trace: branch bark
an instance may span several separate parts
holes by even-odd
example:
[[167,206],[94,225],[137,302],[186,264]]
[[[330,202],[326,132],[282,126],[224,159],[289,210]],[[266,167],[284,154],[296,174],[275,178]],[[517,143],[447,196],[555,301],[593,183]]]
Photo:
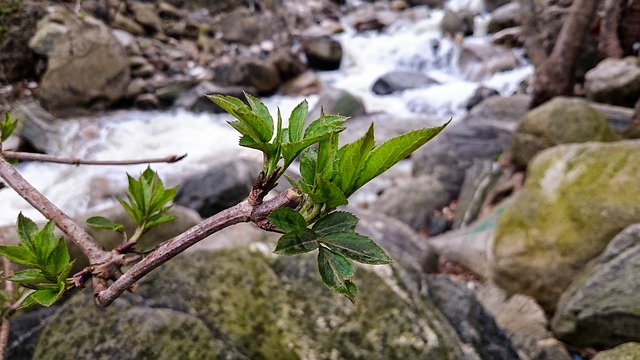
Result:
[[95,301],[98,306],[105,307],[112,303],[115,299],[132,286],[140,279],[153,270],[185,250],[213,233],[232,225],[243,222],[253,222],[257,224],[263,223],[269,214],[275,209],[290,206],[301,197],[294,189],[288,189],[274,198],[253,207],[248,201],[244,201],[234,206],[212,216],[181,234],[165,242],[121,276],[106,290],[98,291],[94,288]]
[[9,151],[5,151],[1,153],[5,158],[19,160],[43,162],[66,164],[79,166],[80,165],[130,165],[152,163],[175,163],[185,158],[188,154],[178,155],[171,155],[166,157],[134,160],[90,160],[74,158],[64,158],[52,155],[46,154],[19,152]]
[[45,217],[54,221],[58,228],[64,232],[83,252],[88,257],[91,264],[101,264],[107,261],[111,258],[111,253],[105,250],[95,242],[91,236],[86,231],[52,203],[41,193],[25,180],[11,164],[0,153],[0,177],[22,197]]

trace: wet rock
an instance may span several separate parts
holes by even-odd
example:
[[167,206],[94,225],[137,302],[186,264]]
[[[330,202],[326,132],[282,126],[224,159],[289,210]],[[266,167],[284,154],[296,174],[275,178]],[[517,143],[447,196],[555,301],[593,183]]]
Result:
[[640,292],[640,280],[637,276],[640,266],[640,224],[635,224],[625,229],[610,242],[604,252],[582,272],[562,295],[552,322],[552,329],[560,339],[568,343],[581,347],[607,348],[634,341],[640,341],[640,311],[637,306]]
[[523,27],[519,26],[501,30],[491,35],[491,43],[497,45],[503,46],[509,48],[522,48],[524,44],[524,38]]
[[491,19],[487,26],[487,33],[495,33],[504,29],[505,29],[521,25],[520,15],[521,11],[521,5],[517,2],[510,2],[492,11],[491,15]]
[[474,26],[473,13],[465,10],[456,11],[446,8],[445,13],[440,25],[440,29],[444,34],[448,34],[452,36],[456,34],[461,34],[464,36],[468,36],[473,34]]
[[145,110],[149,110],[160,109],[161,105],[159,98],[155,94],[151,93],[143,93],[136,96],[134,102],[134,106],[139,109]]
[[595,360],[619,360],[623,359],[628,360],[636,360],[640,359],[640,343],[636,342],[631,342],[616,347],[612,349],[600,352],[592,359]]
[[372,90],[375,94],[382,95],[388,95],[393,93],[410,89],[426,87],[434,84],[438,84],[438,82],[418,72],[402,71],[393,71],[385,74],[376,80],[372,86]]
[[502,6],[509,3],[509,0],[483,0],[484,5],[486,10],[490,12],[495,10]]
[[518,359],[519,357],[505,333],[498,327],[492,317],[476,299],[472,292],[451,280],[445,275],[427,276],[427,283],[429,295],[437,306],[452,325],[464,343],[472,345],[481,359]]
[[346,23],[348,24],[359,32],[372,31],[380,31],[386,28],[399,18],[399,13],[392,10],[374,8],[374,6],[366,6],[348,14],[345,18]]
[[621,141],[610,143],[595,143],[558,145],[542,152],[529,164],[526,182],[523,189],[516,194],[512,203],[499,220],[491,250],[493,280],[501,287],[511,293],[521,293],[534,297],[546,311],[553,312],[561,295],[579,273],[587,261],[597,256],[615,235],[631,224],[640,222],[640,190],[636,185],[636,175],[640,169],[640,162],[632,161],[640,152],[640,141]]
[[585,89],[587,97],[593,101],[633,108],[640,95],[640,66],[636,57],[629,57],[625,59],[620,59],[608,58],[599,63],[596,67],[587,72],[585,76]]
[[61,37],[48,61],[48,68],[40,84],[38,95],[44,107],[50,110],[55,110],[70,107],[85,107],[97,103],[103,103],[107,106],[115,102],[126,95],[126,91],[130,81],[130,72],[125,50],[102,22],[90,18],[69,23],[69,31]]
[[105,310],[96,308],[89,292],[79,294],[66,303],[43,332],[36,349],[36,357],[40,359],[99,357],[104,354],[122,359],[134,359],[141,353],[160,359],[191,358],[256,358],[274,359],[286,354],[294,358],[362,358],[413,359],[423,358],[454,359],[463,358],[462,345],[454,331],[427,297],[412,298],[395,279],[393,267],[385,266],[375,271],[358,266],[356,281],[359,285],[358,306],[354,306],[322,285],[317,274],[317,262],[314,256],[274,257],[271,253],[272,245],[256,244],[251,248],[231,249],[213,252],[194,252],[176,258],[150,274],[141,283],[135,294],[126,294]]
[[358,97],[352,94],[347,91],[333,88],[329,88],[322,91],[316,104],[309,113],[308,119],[315,120],[321,115],[321,109],[324,109],[324,114],[339,114],[345,116],[354,117],[366,113],[363,101]]
[[466,43],[462,45],[457,62],[457,64],[461,71],[468,79],[477,81],[492,75],[498,72],[511,70],[519,66],[519,61],[511,49],[504,47],[487,43]]
[[240,202],[245,199],[248,195],[252,185],[261,169],[260,164],[252,161],[236,159],[220,164],[201,174],[192,176],[183,181],[179,188],[175,199],[175,203],[195,210],[203,217],[208,217]]
[[335,70],[339,68],[343,55],[342,47],[339,41],[327,36],[321,36],[319,37],[308,37],[303,40],[304,44],[304,51],[310,67],[319,70]]
[[483,86],[479,86],[474,92],[467,102],[466,107],[467,110],[470,110],[484,100],[492,96],[500,95],[498,91],[494,89]]
[[585,142],[590,141],[612,141],[619,138],[611,128],[606,118],[603,114],[592,108],[585,101],[574,98],[556,97],[550,101],[528,112],[520,121],[514,133],[510,150],[510,158],[515,165],[523,168],[536,154],[544,149],[560,144]]
[[68,27],[60,23],[47,21],[40,26],[35,34],[29,41],[29,47],[36,53],[48,57],[52,54],[56,42],[68,31]]
[[213,81],[218,84],[224,86],[232,86],[249,87],[257,90],[258,95],[266,95],[274,93],[282,82],[280,75],[273,63],[241,57],[237,57],[231,61],[217,65],[213,69]]
[[188,91],[179,96],[175,103],[175,107],[180,107],[196,113],[204,112],[217,113],[224,113],[225,111],[206,97],[206,95],[219,94],[228,95],[240,98],[244,98],[244,91],[256,94],[258,92],[254,89],[239,87],[222,87],[208,81],[204,81]]
[[424,175],[419,177],[411,179],[394,187],[387,189],[373,205],[376,210],[387,215],[398,219],[409,225],[416,230],[429,228],[434,211],[439,210],[448,204],[451,200],[450,192],[447,190],[446,185],[441,183],[438,179],[428,175]]
[[427,6],[431,8],[443,8],[444,6],[444,1],[440,0],[407,0],[407,3],[411,6]]

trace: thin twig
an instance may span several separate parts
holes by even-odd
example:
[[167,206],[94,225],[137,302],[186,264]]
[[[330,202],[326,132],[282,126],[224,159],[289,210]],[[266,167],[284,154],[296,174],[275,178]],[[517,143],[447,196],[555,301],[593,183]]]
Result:
[[100,264],[111,259],[111,254],[100,247],[86,231],[52,203],[41,193],[25,180],[9,162],[0,154],[0,176],[4,181],[37,210],[48,219],[53,220],[59,229],[63,231],[82,251],[88,258],[91,264]]
[[119,278],[107,289],[103,291],[98,291],[94,288],[95,303],[99,306],[106,307],[126,290],[151,271],[208,236],[224,228],[238,223],[252,221],[258,223],[263,221],[275,209],[288,206],[296,202],[300,196],[294,189],[288,189],[274,198],[256,206],[251,206],[248,201],[244,201],[213,216],[164,243],[135,265]]
[[161,158],[156,158],[133,160],[92,160],[73,158],[65,158],[47,154],[32,153],[8,151],[1,152],[5,158],[18,160],[31,161],[54,163],[67,164],[79,166],[80,165],[130,165],[152,163],[175,163],[185,158],[188,154],[178,155],[173,155]]

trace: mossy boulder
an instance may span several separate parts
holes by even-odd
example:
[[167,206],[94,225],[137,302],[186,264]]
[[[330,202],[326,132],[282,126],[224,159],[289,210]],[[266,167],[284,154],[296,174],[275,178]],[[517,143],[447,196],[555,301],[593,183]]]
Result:
[[90,293],[85,291],[64,304],[40,337],[36,350],[36,359],[91,359],[110,358],[127,359],[142,358],[165,359],[323,359],[334,358],[367,359],[456,359],[464,357],[459,337],[428,298],[414,295],[399,283],[397,274],[391,266],[358,267],[355,280],[360,291],[355,305],[320,284],[315,256],[282,257],[271,254],[271,245],[256,243],[250,248],[229,249],[213,252],[195,252],[182,255],[144,278],[135,294],[126,294],[107,309],[98,309],[92,302]]
[[491,248],[492,276],[497,284],[510,292],[527,294],[535,298],[547,312],[554,310],[559,297],[587,261],[597,256],[617,234],[629,225],[640,222],[640,188],[637,183],[640,170],[640,140],[609,143],[593,143],[560,145],[542,152],[530,164],[526,182],[522,191],[516,194],[512,204],[499,219]]
[[628,343],[621,345],[609,350],[603,351],[597,354],[592,360],[640,360],[640,343],[634,342],[632,343]]
[[511,161],[516,165],[524,168],[537,153],[545,149],[559,144],[576,143],[582,143],[590,141],[611,141],[619,138],[610,126],[605,115],[589,106],[586,101],[574,98],[556,97],[550,101],[530,111],[522,117],[513,135],[510,151]]

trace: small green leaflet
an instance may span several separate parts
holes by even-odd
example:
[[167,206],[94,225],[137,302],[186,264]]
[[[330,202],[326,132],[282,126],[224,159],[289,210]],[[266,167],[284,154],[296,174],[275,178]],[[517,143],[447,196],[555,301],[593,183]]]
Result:
[[317,240],[318,236],[312,229],[302,228],[304,229],[298,229],[287,233],[280,238],[274,253],[284,255],[295,255],[312,251],[318,248],[318,244]]
[[115,223],[108,219],[104,217],[100,216],[94,216],[87,219],[86,221],[89,226],[93,228],[100,229],[105,229],[112,230],[120,232],[124,232],[124,225]]
[[0,142],[2,142],[6,141],[16,128],[17,126],[17,121],[12,121],[9,113],[5,113],[5,117],[4,121],[0,124]]
[[269,127],[273,130],[273,119],[270,114],[268,108],[257,98],[248,93],[244,92],[245,97],[254,113],[267,123]]
[[353,233],[359,220],[356,216],[348,212],[340,211],[335,211],[326,215],[315,222],[312,228],[320,237],[328,234],[345,232],[348,233]]
[[280,208],[273,211],[268,217],[269,220],[281,230],[286,233],[298,230],[307,228],[307,223],[302,215],[298,212],[292,209],[288,208]]
[[295,107],[290,116],[289,121],[288,132],[289,142],[296,142],[302,140],[302,135],[303,127],[307,117],[308,113],[308,104],[306,99],[299,104]]
[[336,183],[348,198],[355,190],[355,183],[358,176],[364,167],[367,158],[370,152],[374,147],[375,143],[374,136],[374,128],[372,123],[364,136],[357,140],[342,147],[338,150],[336,176]]
[[334,232],[321,237],[319,241],[326,245],[334,251],[341,254],[350,259],[363,263],[375,265],[388,264],[393,261],[384,251],[381,247],[377,245],[374,241],[365,236],[356,233],[340,232]]
[[357,294],[357,290],[356,286],[351,280],[354,274],[354,270],[352,264],[345,257],[322,246],[318,250],[318,267],[323,283],[331,289],[345,296],[354,304]]

